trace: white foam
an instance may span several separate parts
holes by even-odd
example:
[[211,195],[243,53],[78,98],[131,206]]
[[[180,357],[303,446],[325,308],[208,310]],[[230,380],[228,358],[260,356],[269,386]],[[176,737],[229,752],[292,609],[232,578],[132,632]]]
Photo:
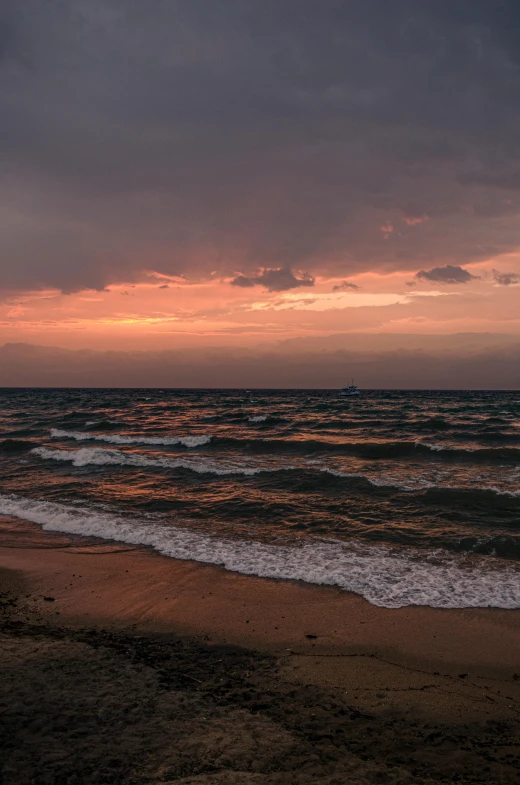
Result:
[[268,415],[259,415],[255,416],[249,417],[249,422],[253,423],[257,423],[266,421],[268,419]]
[[401,490],[413,492],[419,490],[423,490],[432,487],[449,487],[447,486],[436,486],[432,483],[418,478],[415,483],[403,483],[396,479],[382,475],[380,479],[372,477],[371,478],[361,473],[352,473],[325,467],[317,470],[333,476],[365,480],[371,485],[375,487],[384,487],[393,488]]
[[505,496],[509,497],[516,498],[520,497],[520,491],[506,490],[502,490],[494,486],[485,486],[481,489],[492,492],[499,496]]
[[[417,447],[423,447],[433,452],[452,451],[455,449],[447,445],[443,445],[433,444],[417,440],[413,443]],[[466,452],[473,452],[469,449],[460,448],[456,449],[461,449]]]
[[192,448],[202,446],[207,444],[211,441],[212,437],[207,435],[180,437],[149,437],[138,435],[102,434],[94,434],[87,432],[80,432],[55,429],[51,429],[51,438],[56,439],[68,438],[78,441],[98,441],[111,444],[126,445],[136,444],[149,445],[168,446],[181,445],[185,447]]
[[230,571],[270,578],[298,580],[321,585],[332,585],[361,595],[374,605],[391,608],[413,605],[427,605],[438,608],[489,607],[511,609],[520,607],[520,571],[512,566],[494,564],[491,558],[477,557],[467,560],[437,551],[422,553],[413,550],[397,552],[382,546],[319,540],[300,546],[278,546],[241,540],[221,539],[169,523],[142,518],[132,519],[89,508],[34,500],[0,494],[0,513],[35,522],[44,529],[96,537],[152,547],[166,556],[218,565]]
[[234,475],[250,476],[259,473],[263,469],[239,466],[221,461],[217,462],[206,459],[193,459],[186,457],[176,458],[159,455],[152,457],[132,452],[123,452],[115,449],[103,448],[81,448],[69,450],[65,450],[42,447],[32,449],[31,453],[37,455],[43,459],[70,462],[77,467],[92,465],[116,465],[146,468],[156,467],[169,469],[184,468],[201,474]]

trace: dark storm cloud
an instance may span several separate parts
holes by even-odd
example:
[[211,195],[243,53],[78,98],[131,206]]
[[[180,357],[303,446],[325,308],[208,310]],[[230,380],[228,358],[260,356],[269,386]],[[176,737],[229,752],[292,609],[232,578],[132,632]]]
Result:
[[290,268],[267,268],[260,273],[250,277],[240,275],[230,281],[231,285],[243,287],[253,287],[259,285],[265,287],[268,291],[275,292],[285,291],[301,287],[309,287],[314,286],[314,278],[308,274],[303,273],[300,277],[296,277]]
[[[516,0],[320,0],[227,0],[225,4],[193,0],[3,0],[0,9],[0,286],[11,288],[58,286],[66,291],[140,279],[145,269],[199,279],[213,270],[225,275],[240,268],[248,278],[257,267],[288,268],[347,275],[369,269],[411,269],[445,263],[462,264],[518,248],[520,233],[516,207],[508,198],[520,172],[520,9]],[[390,222],[397,229],[390,234],[379,231]]]
[[464,284],[479,277],[471,274],[466,270],[458,266],[446,265],[445,266],[434,268],[428,271],[422,270],[416,274],[416,278],[439,283],[458,284]]
[[497,270],[493,270],[493,277],[494,281],[500,285],[507,286],[516,284],[520,283],[520,275],[510,272],[506,273],[502,273]]

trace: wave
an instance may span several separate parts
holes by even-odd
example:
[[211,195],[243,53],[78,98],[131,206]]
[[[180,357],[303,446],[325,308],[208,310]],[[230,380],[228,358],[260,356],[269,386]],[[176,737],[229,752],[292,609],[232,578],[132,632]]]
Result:
[[[291,419],[284,417],[280,415],[272,414],[265,414],[261,415],[252,415],[247,418],[247,422],[254,424],[264,424],[272,426],[275,425],[282,425],[291,423]],[[242,416],[239,420],[243,420]]]
[[193,448],[203,446],[209,443],[212,437],[207,435],[180,437],[148,437],[140,435],[125,435],[117,434],[105,435],[95,434],[88,432],[69,431],[56,429],[51,429],[51,438],[56,439],[71,439],[77,441],[98,441],[111,444],[126,445],[175,446],[180,445],[189,448]]
[[407,482],[402,482],[387,476],[379,478],[370,478],[360,473],[350,473],[325,467],[317,470],[338,478],[346,478],[358,481],[374,488],[383,488],[412,493],[423,500],[437,504],[452,504],[457,501],[467,504],[490,505],[496,510],[498,505],[509,508],[513,504],[516,510],[518,503],[513,500],[520,499],[520,490],[512,490],[500,489],[492,486],[470,487],[449,485],[442,483],[436,483],[420,478],[412,478]]
[[500,509],[517,511],[520,498],[520,490],[509,490],[488,486],[477,487],[449,485],[442,483],[435,483],[419,477],[411,478],[406,482],[384,475],[380,477],[370,477],[358,472],[347,472],[326,467],[301,468],[293,467],[293,474],[290,480],[290,488],[294,491],[323,491],[325,482],[323,475],[328,475],[328,482],[338,482],[343,485],[346,481],[358,491],[374,492],[374,489],[386,490],[392,493],[414,494],[416,500],[430,504],[444,505],[456,503],[485,507],[489,506],[495,512]]
[[147,457],[138,453],[128,452],[105,448],[82,448],[67,450],[63,450],[44,447],[37,447],[30,452],[46,460],[70,462],[76,467],[117,465],[144,468],[185,469],[201,474],[230,475],[238,475],[249,476],[260,473],[261,468],[253,468],[239,467],[221,462],[217,463],[210,460],[201,459],[177,458],[162,456]]
[[13,429],[7,430],[2,432],[2,436],[9,440],[12,439],[19,440],[17,439],[22,438],[34,436],[41,432],[39,428],[35,427],[28,427],[11,430]]
[[517,536],[511,536],[498,535],[489,537],[461,536],[455,546],[455,550],[460,553],[470,553],[502,558],[516,561],[520,560],[520,538]]
[[121,427],[121,423],[117,421],[111,420],[104,419],[96,421],[90,420],[85,423],[86,426],[95,426],[99,430],[113,430],[118,427]]
[[432,484],[428,487],[425,487],[424,495],[429,500],[442,503],[453,502],[460,500],[466,503],[483,504],[488,503],[496,507],[497,501],[496,497],[502,497],[503,500],[520,498],[520,490],[508,490],[490,486],[462,488],[462,487],[439,484],[439,485]]
[[349,455],[370,460],[418,458],[426,458],[446,461],[520,463],[520,449],[513,447],[481,448],[461,448],[418,441],[334,442],[324,440],[306,439],[243,439],[231,437],[212,437],[212,447],[247,450],[249,452],[263,454],[290,453],[303,455],[313,453],[325,453],[339,455]]
[[30,451],[41,459],[72,463],[75,467],[98,466],[120,466],[146,469],[185,470],[200,474],[210,474],[218,476],[252,477],[258,475],[266,475],[279,487],[284,486],[294,491],[322,491],[326,483],[356,483],[359,490],[387,489],[391,491],[420,494],[428,501],[439,503],[448,503],[463,498],[470,504],[498,503],[507,507],[520,497],[520,491],[501,490],[493,487],[467,488],[421,481],[400,482],[390,477],[370,478],[360,472],[348,472],[324,466],[314,466],[300,467],[289,464],[271,467],[237,465],[229,461],[216,460],[206,457],[178,457],[158,455],[149,456],[134,452],[126,452],[115,449],[101,448],[56,449],[45,447],[36,447]]
[[[513,431],[499,430],[498,423],[494,424],[473,422],[465,423],[451,423],[441,418],[433,418],[426,420],[405,420],[388,418],[383,420],[358,419],[348,420],[327,420],[322,422],[309,420],[304,420],[300,425],[311,431],[325,431],[329,432],[349,430],[358,430],[366,432],[366,429],[378,429],[379,433],[401,433],[414,434],[443,432],[445,438],[470,441],[490,437],[496,434],[497,440],[512,441],[518,440],[518,434]],[[501,426],[505,429],[510,428],[511,423],[504,421]]]
[[[147,436],[143,434],[96,433],[52,428],[50,432],[52,439],[69,439],[77,441],[95,441],[117,445],[177,446],[193,449],[211,444],[212,448],[245,450],[258,453],[289,453],[306,454],[316,452],[325,452],[341,455],[350,455],[368,459],[398,459],[430,457],[434,454],[438,460],[492,462],[520,462],[520,449],[510,446],[485,447],[475,448],[432,444],[420,441],[391,441],[337,442],[324,439],[249,438],[203,435],[185,436]],[[520,434],[477,433],[454,434],[449,438],[462,439],[467,442],[474,440],[493,442],[515,442],[520,440]],[[269,415],[258,415],[247,418],[250,424],[260,426],[278,424],[280,420]],[[112,430],[119,425],[110,421],[104,421],[98,424],[91,422],[85,424],[96,425],[97,430]]]
[[385,546],[339,541],[316,540],[300,546],[276,546],[253,541],[223,539],[162,521],[128,518],[89,508],[35,500],[14,496],[0,495],[0,513],[10,515],[36,523],[44,529],[125,542],[130,544],[148,546],[169,557],[218,565],[230,571],[267,578],[304,581],[308,583],[338,587],[362,596],[372,604],[382,607],[395,608],[411,605],[427,605],[438,608],[490,607],[512,609],[520,607],[520,571],[509,565],[498,566],[484,557],[465,559],[442,552],[395,551]]
[[384,426],[392,425],[391,421],[379,419],[366,419],[359,417],[357,419],[343,420],[336,420],[328,419],[323,421],[305,420],[301,424],[306,428],[313,431],[329,431],[342,430],[363,429]]
[[507,447],[511,447],[520,443],[520,434],[518,431],[514,432],[506,432],[490,429],[480,431],[461,433],[453,433],[449,435],[450,440],[468,443],[472,442],[475,443],[495,445],[499,448],[503,445]]
[[418,421],[412,421],[411,426],[418,430],[433,431],[440,431],[449,430],[453,428],[452,424],[448,423],[444,418],[440,417],[432,417],[427,419]]
[[276,425],[289,424],[291,420],[282,416],[274,414],[257,414],[244,412],[243,410],[237,410],[214,414],[209,414],[201,416],[203,420],[211,420],[219,425],[230,425],[243,426],[244,424],[263,425],[267,425],[272,426]]

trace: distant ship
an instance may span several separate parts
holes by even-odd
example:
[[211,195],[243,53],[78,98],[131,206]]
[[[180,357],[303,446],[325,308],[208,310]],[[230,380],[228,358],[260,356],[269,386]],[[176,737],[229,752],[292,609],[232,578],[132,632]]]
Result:
[[341,389],[339,393],[340,395],[345,396],[359,396],[360,392],[357,386],[352,383],[350,386]]

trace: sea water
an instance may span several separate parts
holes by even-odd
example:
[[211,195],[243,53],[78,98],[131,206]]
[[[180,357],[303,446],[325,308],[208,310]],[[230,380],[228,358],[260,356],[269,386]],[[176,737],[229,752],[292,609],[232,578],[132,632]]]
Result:
[[520,607],[520,394],[516,392],[363,391],[359,398],[343,398],[333,391],[97,390],[30,390],[0,389],[0,513],[31,521],[45,529],[150,546],[167,556],[218,565],[244,574],[330,585],[357,593],[379,606],[429,605],[435,607]]

